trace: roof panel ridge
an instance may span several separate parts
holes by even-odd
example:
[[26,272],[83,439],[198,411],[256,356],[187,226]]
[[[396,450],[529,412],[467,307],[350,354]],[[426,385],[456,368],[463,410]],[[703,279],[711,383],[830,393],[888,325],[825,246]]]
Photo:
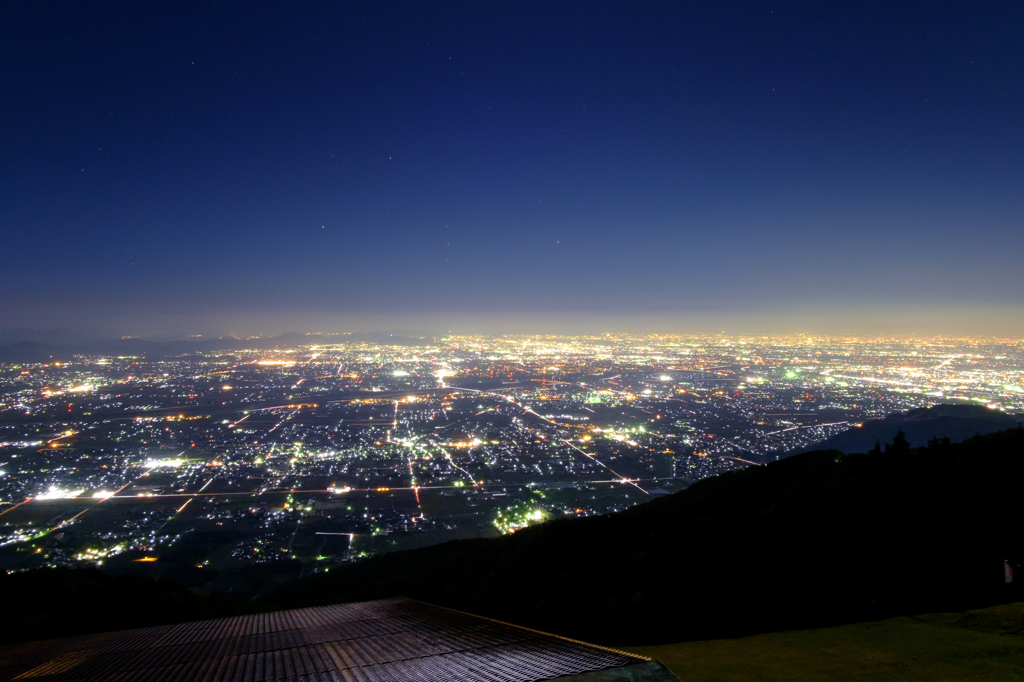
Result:
[[448,611],[472,618],[477,618],[508,627],[529,631],[543,636],[550,637],[580,645],[609,652],[630,658],[646,661],[653,661],[651,658],[637,654],[604,646],[594,644],[558,635],[486,617],[464,612],[448,607],[430,604],[426,602],[419,602],[419,603]]

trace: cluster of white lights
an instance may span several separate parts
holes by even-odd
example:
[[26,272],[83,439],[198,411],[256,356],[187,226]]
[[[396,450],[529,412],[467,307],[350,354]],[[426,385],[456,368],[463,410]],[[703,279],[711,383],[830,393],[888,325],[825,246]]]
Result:
[[38,495],[33,499],[40,500],[63,499],[76,498],[84,492],[84,489],[75,489],[77,490],[59,488],[55,486],[51,486],[48,491]]
[[144,466],[151,469],[160,468],[177,468],[184,464],[186,460],[180,459],[170,459],[158,460],[150,459],[152,460],[147,460]]

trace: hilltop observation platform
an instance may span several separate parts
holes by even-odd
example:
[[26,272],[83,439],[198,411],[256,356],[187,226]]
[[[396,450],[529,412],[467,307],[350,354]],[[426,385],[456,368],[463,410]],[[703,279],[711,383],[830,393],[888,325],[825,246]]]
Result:
[[289,610],[0,646],[0,680],[147,682],[259,682],[415,681],[526,682],[541,680],[664,682],[679,680],[658,661],[404,598]]

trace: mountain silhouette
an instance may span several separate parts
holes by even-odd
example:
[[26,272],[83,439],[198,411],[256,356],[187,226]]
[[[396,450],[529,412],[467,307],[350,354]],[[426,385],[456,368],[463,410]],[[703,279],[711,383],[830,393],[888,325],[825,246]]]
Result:
[[15,363],[48,362],[55,360],[70,360],[76,355],[113,355],[158,358],[194,353],[240,350],[265,350],[301,347],[319,343],[328,344],[363,343],[398,346],[421,346],[436,343],[436,337],[429,332],[363,332],[327,335],[288,333],[277,336],[252,338],[225,337],[168,341],[158,341],[136,338],[77,341],[70,341],[68,335],[40,334],[38,338],[26,330],[16,330],[6,336],[16,341],[0,345],[0,362]]
[[868,452],[878,443],[882,446],[893,441],[898,432],[903,432],[911,447],[925,447],[930,440],[947,438],[954,443],[960,442],[979,434],[983,435],[1019,426],[1024,420],[1024,415],[1012,415],[975,404],[941,404],[935,406],[891,414],[883,419],[864,421],[861,427],[855,427],[814,445],[791,454],[810,451],[835,449],[847,453]]

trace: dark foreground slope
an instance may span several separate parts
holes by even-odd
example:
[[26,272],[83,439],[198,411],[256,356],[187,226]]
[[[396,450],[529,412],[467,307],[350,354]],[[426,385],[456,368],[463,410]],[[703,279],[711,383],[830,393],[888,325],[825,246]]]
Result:
[[224,599],[214,599],[197,594],[175,584],[142,578],[109,576],[96,570],[42,569],[10,574],[0,572],[0,643],[25,641],[88,633],[164,624],[247,613],[259,608],[256,604]]
[[1017,587],[1004,584],[1004,559],[1019,567],[1024,553],[1020,499],[1024,475],[1024,430],[1014,429],[957,444],[899,452],[845,456],[836,451],[811,453],[702,481],[689,489],[611,516],[548,523],[496,540],[459,541],[420,550],[385,555],[286,586],[276,596],[281,607],[404,595],[591,641],[651,643],[727,636],[878,618],[897,614],[961,609],[1019,598]]

